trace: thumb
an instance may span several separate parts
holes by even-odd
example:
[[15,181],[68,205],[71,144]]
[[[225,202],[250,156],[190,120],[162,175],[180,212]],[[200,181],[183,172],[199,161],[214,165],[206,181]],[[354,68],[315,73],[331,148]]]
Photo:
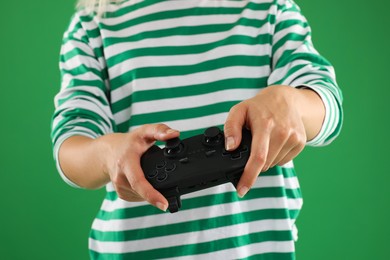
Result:
[[245,103],[241,102],[230,109],[229,113],[224,126],[225,142],[225,149],[229,151],[233,151],[234,150],[238,147],[241,142],[242,134],[242,128],[244,127],[246,115],[247,111]]

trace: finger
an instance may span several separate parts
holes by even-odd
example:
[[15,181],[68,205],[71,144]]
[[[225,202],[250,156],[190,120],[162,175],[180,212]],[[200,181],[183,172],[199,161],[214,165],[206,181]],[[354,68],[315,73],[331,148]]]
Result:
[[152,186],[145,178],[144,174],[140,165],[140,157],[136,154],[132,154],[128,160],[133,163],[127,165],[127,169],[125,172],[127,178],[130,184],[131,188],[145,200],[156,207],[164,211],[166,211],[168,207],[168,202],[165,197]]
[[229,151],[232,151],[236,149],[241,142],[242,134],[242,129],[245,123],[246,115],[246,106],[243,102],[239,104],[232,107],[229,112],[227,119],[225,122],[224,128],[225,142],[225,149]]
[[254,132],[252,141],[251,152],[250,156],[246,165],[243,173],[237,186],[238,195],[242,198],[248,192],[255,182],[258,176],[263,168],[266,161],[269,147],[269,131],[265,130],[263,131]]
[[128,180],[122,169],[122,164],[118,161],[115,175],[111,178],[111,181],[116,191],[116,192],[121,199],[132,202],[135,201],[144,201],[144,199],[142,198],[132,189]]
[[282,166],[286,164],[292,160],[303,150],[305,145],[303,144],[299,144],[288,152],[284,157],[275,164],[276,165]]
[[270,165],[270,167],[272,167],[279,164],[286,157],[290,158],[291,157],[287,155],[290,155],[295,154],[295,156],[290,159],[290,160],[294,158],[297,155],[304,149],[305,143],[303,140],[303,135],[301,138],[297,133],[293,133],[289,135],[289,137],[283,147],[279,153],[275,158]]
[[153,142],[157,140],[160,141],[165,141],[179,136],[180,132],[177,130],[173,129],[168,126],[164,124],[149,124],[148,125],[144,125],[144,126],[139,128],[140,137],[145,140],[147,140]]
[[286,155],[287,152],[291,150],[291,147],[286,148],[286,146],[288,139],[288,135],[289,135],[287,130],[278,130],[278,132],[277,133],[273,132],[270,139],[269,150],[267,155],[267,159],[262,170],[265,172],[266,171],[271,167],[272,167],[274,162],[278,157],[280,160],[280,153],[283,153],[284,156],[282,158]]

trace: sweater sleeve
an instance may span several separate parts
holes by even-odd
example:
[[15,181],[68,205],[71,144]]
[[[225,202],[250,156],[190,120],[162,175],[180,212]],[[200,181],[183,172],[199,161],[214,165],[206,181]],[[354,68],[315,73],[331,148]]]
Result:
[[330,62],[320,55],[314,47],[311,38],[311,30],[305,18],[301,13],[300,8],[295,4],[293,0],[278,0],[272,45],[272,72],[268,80],[268,85],[288,85],[294,87],[303,87],[312,89],[320,96],[324,104],[326,112],[324,121],[321,129],[318,135],[307,143],[307,145],[314,146],[323,146],[332,142],[337,136],[341,129],[343,119],[342,102],[343,97],[340,89],[337,84],[334,70]]
[[64,181],[70,185],[75,187],[79,187],[68,179],[62,171],[58,159],[58,152],[61,145],[66,139],[72,136],[78,135],[96,138],[100,136],[114,131],[114,126],[113,116],[110,108],[107,85],[107,76],[105,62],[99,50],[99,37],[88,35],[96,32],[92,29],[93,25],[93,20],[85,21],[80,15],[76,14],[72,19],[68,29],[64,34],[60,58],[61,84],[61,89],[54,99],[55,107],[55,111],[52,120],[51,130],[54,158],[59,172]]

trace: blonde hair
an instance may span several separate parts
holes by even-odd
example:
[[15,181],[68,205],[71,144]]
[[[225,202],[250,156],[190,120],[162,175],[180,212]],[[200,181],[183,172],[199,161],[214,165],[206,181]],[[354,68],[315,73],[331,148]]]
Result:
[[118,3],[124,1],[122,0],[78,0],[77,7],[80,8],[85,9],[88,13],[92,13],[94,12],[98,15],[100,16],[101,15],[105,12],[108,4],[111,3]]

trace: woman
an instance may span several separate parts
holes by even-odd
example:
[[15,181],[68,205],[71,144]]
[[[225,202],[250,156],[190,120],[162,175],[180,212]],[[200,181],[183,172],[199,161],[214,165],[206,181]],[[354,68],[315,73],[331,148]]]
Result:
[[[338,134],[342,125],[341,92],[337,85],[332,65],[313,48],[310,28],[297,5],[291,0],[202,0],[135,0],[121,1],[87,0],[79,3],[79,8],[65,34],[61,54],[62,87],[55,99],[56,108],[52,128],[53,147],[58,169],[64,180],[72,186],[93,189],[106,186],[107,194],[92,227],[89,241],[91,258],[100,259],[197,258],[233,259],[255,257],[259,259],[295,259],[294,242],[297,238],[295,222],[302,204],[300,189],[292,161],[306,145],[319,146],[329,144]],[[176,214],[164,213],[168,206],[167,200],[147,182],[140,166],[140,156],[157,141],[163,141],[179,136],[185,138],[202,132],[205,128],[216,125],[224,129],[226,149],[233,150],[240,144],[242,127],[250,128],[253,136],[251,155],[235,191],[230,183],[183,196],[183,208]]]

